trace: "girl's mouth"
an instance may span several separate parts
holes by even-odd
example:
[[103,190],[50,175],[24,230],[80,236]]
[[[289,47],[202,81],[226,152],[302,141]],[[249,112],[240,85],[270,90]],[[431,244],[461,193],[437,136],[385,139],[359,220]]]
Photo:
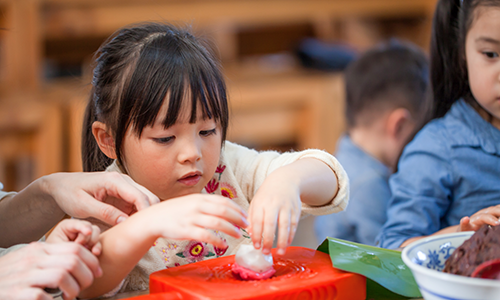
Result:
[[193,186],[197,184],[200,180],[201,178],[201,174],[197,173],[191,173],[184,176],[178,180],[181,183],[188,186]]

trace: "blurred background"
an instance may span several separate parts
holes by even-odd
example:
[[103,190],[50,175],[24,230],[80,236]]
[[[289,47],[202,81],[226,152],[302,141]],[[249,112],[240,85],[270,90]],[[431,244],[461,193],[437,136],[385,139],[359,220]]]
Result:
[[413,42],[427,50],[429,45],[432,13],[437,0],[105,0],[0,0],[0,128],[0,180],[8,191],[22,189],[34,179],[55,171],[81,171],[80,142],[82,115],[88,97],[93,55],[104,40],[120,27],[133,23],[148,21],[164,21],[183,26],[191,26],[193,31],[209,40],[222,62],[228,83],[231,115],[228,139],[258,149],[298,150],[317,147],[333,153],[336,142],[344,127],[342,70],[357,54],[378,43],[394,37]]

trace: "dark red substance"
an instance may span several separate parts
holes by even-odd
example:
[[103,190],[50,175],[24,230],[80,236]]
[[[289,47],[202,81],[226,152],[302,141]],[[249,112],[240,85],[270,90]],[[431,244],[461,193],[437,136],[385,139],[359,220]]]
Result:
[[500,225],[496,226],[492,226],[484,225],[459,247],[454,252],[446,261],[443,272],[471,277],[476,268],[485,262],[497,259],[500,259]]
[[244,280],[262,280],[270,278],[275,274],[276,270],[272,267],[268,270],[264,272],[258,273],[241,266],[236,263],[234,263],[231,268],[232,271],[235,275]]

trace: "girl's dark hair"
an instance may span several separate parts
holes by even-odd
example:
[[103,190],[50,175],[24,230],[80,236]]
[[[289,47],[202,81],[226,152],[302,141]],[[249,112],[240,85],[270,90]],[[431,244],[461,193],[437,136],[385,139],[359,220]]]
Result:
[[[167,128],[175,124],[184,100],[189,96],[191,113],[189,122],[194,123],[196,119],[197,105],[201,106],[203,118],[213,119],[222,126],[222,141],[225,140],[228,123],[228,108],[225,82],[218,61],[197,38],[192,35],[188,30],[161,23],[147,23],[119,30],[99,48],[93,75],[92,88],[84,119],[82,141],[82,158],[84,171],[102,171],[113,161],[101,152],[92,134],[92,125],[94,121],[101,121],[110,129],[113,137],[118,164],[123,165],[122,145],[125,134],[131,125],[135,134],[140,137],[144,127],[153,125],[157,117],[163,118],[163,126]],[[165,116],[157,116],[168,94],[168,110]]]
[[478,105],[473,96],[469,87],[468,76],[465,54],[465,44],[466,36],[476,16],[476,8],[483,7],[500,6],[500,0],[440,0],[437,4],[434,16],[431,41],[430,62],[431,85],[433,97],[433,109],[432,118],[438,118],[444,116],[454,102],[462,98],[474,107]]

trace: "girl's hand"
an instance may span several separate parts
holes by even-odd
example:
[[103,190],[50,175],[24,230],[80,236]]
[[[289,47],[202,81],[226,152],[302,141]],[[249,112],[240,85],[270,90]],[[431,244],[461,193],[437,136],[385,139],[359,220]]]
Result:
[[100,230],[97,226],[93,225],[89,222],[81,220],[69,219],[65,219],[58,224],[47,238],[46,241],[47,243],[70,242],[74,242],[79,244],[85,247],[91,251],[96,256],[100,255],[102,248],[99,238]]
[[500,216],[500,205],[492,206],[481,210],[477,212],[470,217],[463,217],[460,221],[460,223],[458,231],[476,231],[482,226],[486,224],[493,226],[500,224],[499,218]]
[[257,192],[251,202],[249,210],[249,219],[250,225],[249,232],[255,248],[258,249],[262,246],[262,253],[269,254],[273,245],[276,229],[278,226],[278,237],[277,246],[279,255],[283,255],[286,249],[292,242],[299,222],[301,211],[301,200],[298,185],[288,178],[271,174],[264,182]]
[[224,197],[217,195],[195,194],[185,196],[176,198],[165,201],[146,210],[142,213],[132,216],[131,219],[141,218],[138,223],[147,225],[151,231],[156,236],[172,239],[185,240],[194,240],[209,243],[221,248],[227,246],[224,242],[212,232],[206,229],[210,229],[223,232],[236,238],[240,238],[242,234],[238,228],[245,228],[249,225],[246,219],[247,215],[236,203]]

